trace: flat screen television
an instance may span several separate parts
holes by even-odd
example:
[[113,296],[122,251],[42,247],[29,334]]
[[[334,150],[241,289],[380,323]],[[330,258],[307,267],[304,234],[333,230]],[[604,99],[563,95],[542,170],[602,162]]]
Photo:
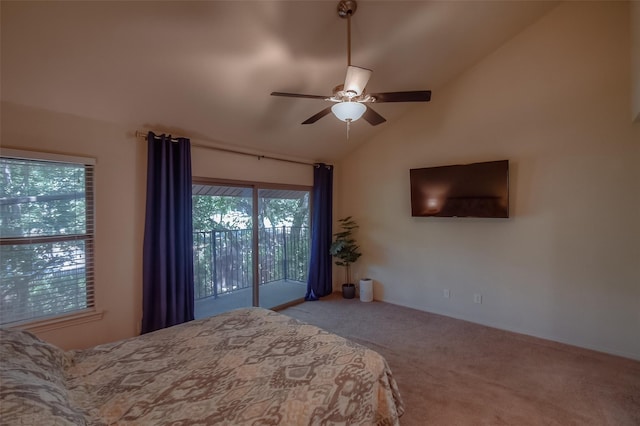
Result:
[[411,201],[412,216],[417,217],[433,216],[440,217],[509,218],[509,164],[508,160],[495,161],[460,165],[455,165],[414,169],[410,169]]

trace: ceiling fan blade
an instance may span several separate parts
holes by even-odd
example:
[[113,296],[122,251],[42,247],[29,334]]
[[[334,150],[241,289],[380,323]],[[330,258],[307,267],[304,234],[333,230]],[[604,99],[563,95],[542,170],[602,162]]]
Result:
[[374,126],[381,124],[387,121],[386,120],[386,119],[379,114],[366,104],[367,108],[364,114],[363,113],[363,118],[369,123]]
[[372,70],[360,67],[354,66],[348,66],[347,72],[344,85],[344,92],[353,92],[356,94],[353,96],[358,96],[362,94],[370,77],[372,73]]
[[312,124],[314,123],[331,112],[331,107],[328,107],[314,115],[303,122],[300,124]]
[[315,95],[299,94],[295,93],[277,92],[273,92],[272,91],[271,96],[291,97],[298,98],[303,98],[320,99],[324,100],[330,97],[329,96]]
[[431,97],[431,90],[425,91],[412,91],[398,92],[376,93],[368,94],[375,98],[375,102],[426,102],[430,101]]

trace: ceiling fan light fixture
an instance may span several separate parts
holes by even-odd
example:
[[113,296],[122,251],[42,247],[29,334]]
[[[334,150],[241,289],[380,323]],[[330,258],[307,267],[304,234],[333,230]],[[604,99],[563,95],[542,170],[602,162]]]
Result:
[[341,120],[347,122],[352,122],[357,120],[362,117],[365,112],[367,108],[364,104],[357,102],[340,102],[335,104],[331,108],[331,110],[336,117]]

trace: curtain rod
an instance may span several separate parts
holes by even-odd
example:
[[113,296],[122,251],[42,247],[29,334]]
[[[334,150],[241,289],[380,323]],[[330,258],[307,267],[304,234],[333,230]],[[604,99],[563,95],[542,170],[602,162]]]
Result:
[[[316,163],[307,162],[276,157],[268,155],[256,154],[228,148],[217,147],[213,146],[195,143],[191,143],[191,146],[201,148],[214,150],[231,153],[254,157],[257,157],[258,160],[262,159],[266,159],[291,163],[315,166]],[[146,140],[147,138],[148,131],[136,131],[135,134],[136,138]],[[179,140],[176,138],[171,138],[171,142],[176,142]]]

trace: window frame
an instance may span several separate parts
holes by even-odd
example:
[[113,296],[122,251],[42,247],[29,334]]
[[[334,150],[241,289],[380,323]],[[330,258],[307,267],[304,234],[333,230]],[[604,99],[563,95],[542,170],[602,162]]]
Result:
[[95,158],[45,152],[8,148],[0,148],[0,157],[18,160],[34,161],[69,164],[85,167],[85,182],[84,186],[85,204],[85,232],[81,234],[65,235],[12,237],[0,238],[0,244],[30,244],[46,242],[62,242],[72,240],[84,240],[84,254],[87,307],[49,315],[8,322],[0,325],[5,328],[17,328],[37,332],[46,331],[97,320],[102,319],[104,313],[96,309],[95,250],[95,175],[97,162]]

